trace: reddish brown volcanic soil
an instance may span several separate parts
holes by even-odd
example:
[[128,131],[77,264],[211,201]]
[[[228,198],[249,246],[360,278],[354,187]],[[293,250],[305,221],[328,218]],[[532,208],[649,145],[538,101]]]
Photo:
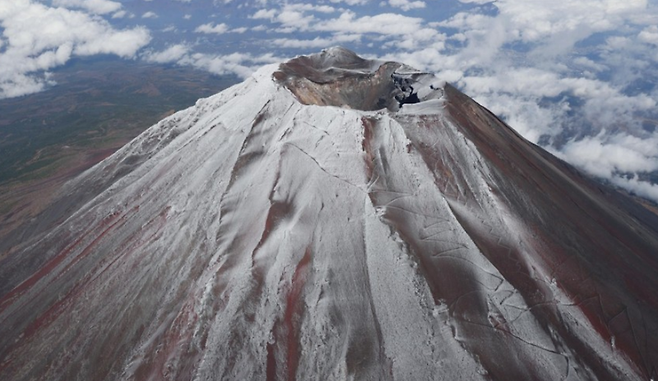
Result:
[[101,161],[115,152],[120,146],[96,150],[74,153],[74,157],[67,160],[67,166],[59,168],[55,173],[44,179],[16,183],[0,186],[0,205],[11,205],[7,213],[3,215],[0,221],[0,239],[21,224],[38,215],[48,205],[52,202],[53,198],[64,183]]
[[0,245],[4,255],[0,261],[0,380],[122,379],[129,380],[436,380],[649,380],[658,377],[658,217],[628,198],[581,175],[578,171],[527,141],[485,109],[447,83],[401,64],[365,60],[346,50],[335,48],[259,70],[253,77],[157,124],[94,168],[71,181],[37,219],[14,230]]

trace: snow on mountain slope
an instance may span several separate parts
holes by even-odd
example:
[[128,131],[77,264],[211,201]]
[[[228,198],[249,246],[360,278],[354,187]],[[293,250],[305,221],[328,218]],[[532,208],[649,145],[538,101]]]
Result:
[[658,224],[649,212],[580,175],[573,169],[520,137],[485,109],[440,80],[400,64],[363,60],[345,49],[336,48],[261,69],[253,77],[155,125],[124,148],[67,185],[55,206],[0,247],[4,252],[0,272],[0,379],[252,380],[305,379],[404,380],[646,380],[656,376],[658,313]]

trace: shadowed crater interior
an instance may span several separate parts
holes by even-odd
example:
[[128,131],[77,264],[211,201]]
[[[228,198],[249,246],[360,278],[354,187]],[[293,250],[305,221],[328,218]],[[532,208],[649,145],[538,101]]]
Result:
[[[414,103],[443,96],[443,86],[433,75],[425,73],[399,63],[363,59],[348,49],[335,47],[310,56],[300,56],[282,64],[273,75],[276,80],[290,90],[300,102],[310,105],[332,106],[369,111],[384,109],[396,111],[405,104]],[[423,89],[423,97],[419,93],[419,89]]]

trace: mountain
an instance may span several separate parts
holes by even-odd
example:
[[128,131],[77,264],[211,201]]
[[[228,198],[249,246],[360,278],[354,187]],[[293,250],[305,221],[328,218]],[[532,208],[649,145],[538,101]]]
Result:
[[23,97],[0,100],[0,213],[0,243],[6,234],[22,222],[37,215],[51,201],[49,197],[66,182],[113,153],[154,123],[178,110],[189,107],[201,96],[209,96],[238,82],[235,77],[217,76],[189,69],[107,59],[101,60],[88,59],[71,62],[64,68],[58,69],[50,78],[56,85],[43,92]]
[[495,116],[449,84],[400,63],[366,60],[340,47],[263,68],[243,82],[159,122],[117,152],[65,185],[50,208],[0,242],[0,379],[15,380],[293,380],[321,379],[388,380],[648,380],[657,377],[658,349],[658,218],[622,195],[595,182],[518,135]]

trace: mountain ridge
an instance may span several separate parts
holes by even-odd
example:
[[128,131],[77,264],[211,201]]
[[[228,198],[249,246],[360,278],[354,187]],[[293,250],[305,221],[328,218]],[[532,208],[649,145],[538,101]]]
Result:
[[[658,287],[656,217],[576,172],[572,167],[528,142],[486,110],[448,84],[403,65],[365,60],[343,49],[337,48],[262,69],[249,79],[160,122],[106,160],[69,183],[63,192],[66,202],[52,207],[41,228],[25,230],[2,260],[0,276],[0,376],[12,379],[349,379],[509,379],[648,379],[655,376],[658,299],[650,292]],[[349,87],[355,77],[374,86]]]

